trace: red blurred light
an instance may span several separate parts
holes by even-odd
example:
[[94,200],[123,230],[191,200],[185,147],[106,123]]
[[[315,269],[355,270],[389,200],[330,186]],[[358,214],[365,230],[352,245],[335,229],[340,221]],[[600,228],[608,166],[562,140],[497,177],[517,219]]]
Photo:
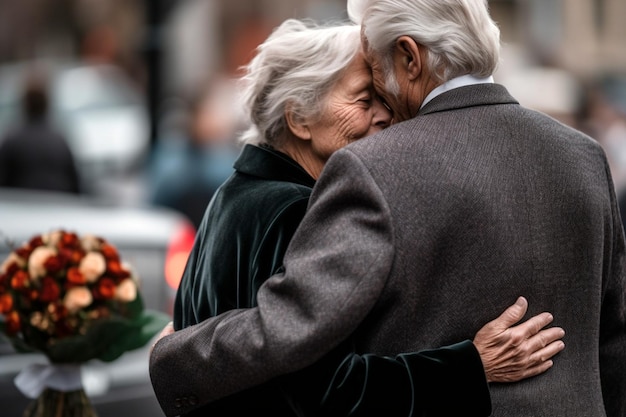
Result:
[[164,270],[165,280],[170,288],[177,290],[181,280],[183,272],[194,243],[196,231],[194,227],[189,223],[185,223],[174,235],[169,245],[166,255]]

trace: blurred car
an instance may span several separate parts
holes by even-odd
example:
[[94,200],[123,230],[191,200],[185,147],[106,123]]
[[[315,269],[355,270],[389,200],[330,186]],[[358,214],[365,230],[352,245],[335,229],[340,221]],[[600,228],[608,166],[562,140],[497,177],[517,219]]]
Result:
[[0,141],[6,132],[21,121],[20,99],[26,77],[33,71],[41,72],[47,79],[50,97],[49,120],[64,134],[75,157],[85,192],[98,195],[102,184],[111,178],[126,175],[141,166],[150,149],[149,126],[149,117],[144,98],[137,87],[120,68],[110,65],[92,65],[46,61],[36,61],[7,64],[0,67]]
[[[47,192],[0,188],[0,262],[4,261],[12,249],[27,241],[33,236],[60,228],[82,234],[89,233],[104,237],[117,247],[121,257],[135,268],[140,280],[140,290],[147,308],[159,310],[171,315],[173,295],[195,237],[195,230],[189,221],[178,213],[167,209],[151,207],[120,207],[92,198]],[[148,365],[150,342],[145,347],[126,353],[113,362],[92,361],[82,367],[82,378],[85,390],[95,407],[99,417],[163,417],[162,412],[154,395],[149,378]],[[25,366],[35,363],[48,363],[44,355],[16,353],[9,342],[0,335],[0,403],[2,407],[1,415],[5,417],[20,417],[30,401],[15,387],[14,378]]]

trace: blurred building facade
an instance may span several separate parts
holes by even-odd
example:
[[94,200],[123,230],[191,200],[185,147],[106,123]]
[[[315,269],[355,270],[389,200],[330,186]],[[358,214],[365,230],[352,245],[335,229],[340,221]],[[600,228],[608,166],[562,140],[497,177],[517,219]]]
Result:
[[599,73],[611,72],[626,73],[626,26],[623,22],[626,18],[626,2],[622,0],[491,0],[490,5],[494,18],[500,24],[504,42],[523,45],[526,52],[541,63],[558,66],[580,77],[589,77]]
[[[288,17],[309,17],[322,20],[345,19],[345,0],[106,0],[0,0],[0,63],[12,61],[54,56],[79,56],[94,60],[113,60],[124,67],[140,81],[145,77],[145,50],[158,41],[164,50],[162,81],[171,90],[190,89],[212,76],[211,72],[234,72],[250,58],[256,45],[268,35],[272,27]],[[489,0],[492,14],[500,26],[505,44],[513,46],[535,65],[557,67],[581,78],[589,78],[601,73],[626,74],[626,2],[622,0]],[[155,37],[146,27],[147,8],[155,8],[155,3],[162,12],[162,18]]]
[[[128,69],[138,79],[142,78],[143,55],[148,44],[156,41],[146,28],[147,9],[158,4],[163,14],[156,42],[162,42],[165,53],[164,82],[174,88],[186,88],[203,80],[203,73],[226,70],[233,72],[249,58],[255,46],[281,21],[289,17],[308,17],[324,20],[345,18],[345,0],[106,0],[0,0],[0,63],[49,56],[85,56],[91,59],[111,59]],[[588,78],[600,73],[626,73],[626,2],[622,0],[489,0],[492,14],[500,26],[505,44],[515,45],[535,64],[558,67],[578,77]]]

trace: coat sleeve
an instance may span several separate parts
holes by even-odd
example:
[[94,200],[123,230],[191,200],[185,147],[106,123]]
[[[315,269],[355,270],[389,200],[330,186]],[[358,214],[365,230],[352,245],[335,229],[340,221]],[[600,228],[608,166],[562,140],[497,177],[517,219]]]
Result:
[[349,416],[354,417],[371,415],[375,412],[387,416],[448,415],[490,416],[491,410],[491,400],[488,386],[479,354],[471,341],[467,340],[456,344],[435,349],[401,354],[394,357],[351,353],[335,356],[340,364],[333,363],[333,355],[329,355],[309,368],[291,375],[283,381],[284,389],[292,399],[292,403],[302,416],[318,416],[336,417]]
[[284,259],[285,272],[271,277],[260,287],[257,308],[230,311],[175,333],[160,340],[153,349],[150,360],[150,375],[156,395],[166,415],[171,416],[186,413],[202,405],[274,378],[309,366],[343,341],[354,331],[375,304],[387,280],[394,254],[394,239],[389,209],[380,190],[360,161],[351,153],[340,150],[331,157],[313,192],[309,209],[290,244]]

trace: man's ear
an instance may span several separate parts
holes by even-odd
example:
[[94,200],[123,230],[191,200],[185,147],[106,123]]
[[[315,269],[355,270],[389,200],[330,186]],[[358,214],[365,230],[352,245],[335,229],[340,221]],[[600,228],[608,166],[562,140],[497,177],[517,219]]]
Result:
[[422,61],[420,53],[420,45],[417,44],[414,39],[408,36],[401,36],[395,41],[394,58],[396,70],[404,72],[409,80],[413,80],[417,78],[422,71]]
[[285,113],[285,118],[287,122],[288,127],[292,134],[299,138],[303,140],[311,140],[311,134],[308,125],[304,119],[300,116],[295,113],[290,106],[287,106]]

